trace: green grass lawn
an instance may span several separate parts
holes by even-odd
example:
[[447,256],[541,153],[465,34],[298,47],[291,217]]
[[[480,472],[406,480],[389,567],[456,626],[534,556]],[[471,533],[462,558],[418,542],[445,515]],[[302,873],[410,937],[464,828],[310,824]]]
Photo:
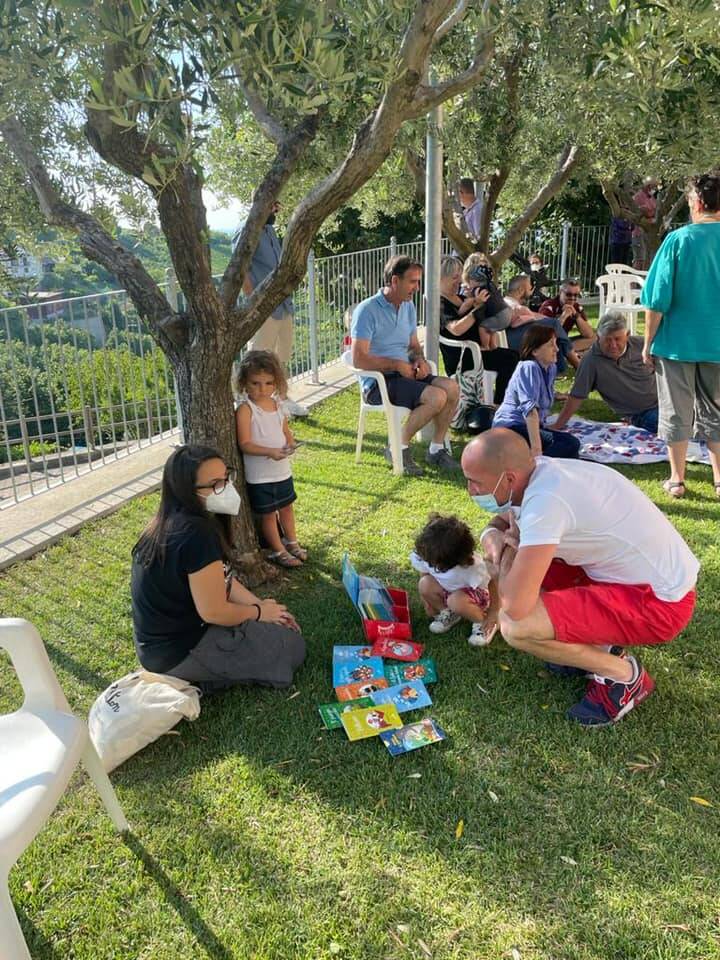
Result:
[[[290,692],[240,689],[204,703],[201,717],[127,761],[112,777],[134,831],[126,840],[115,835],[87,779],[78,775],[48,826],[11,873],[11,888],[32,952],[37,960],[222,958],[388,960],[436,958],[548,960],[705,960],[720,956],[720,787],[718,642],[720,575],[717,524],[720,514],[707,467],[689,466],[687,498],[671,502],[659,488],[665,465],[637,467],[630,472],[641,488],[664,508],[703,562],[697,613],[689,629],[671,645],[643,655],[658,684],[657,693],[614,729],[587,732],[567,722],[564,711],[581,695],[582,683],[551,678],[540,663],[496,641],[487,650],[469,648],[466,624],[439,638],[430,634],[418,600],[413,598],[414,633],[439,663],[431,713],[448,732],[447,742],[392,760],[378,741],[349,743],[342,732],[322,730],[315,705],[330,699],[331,645],[361,642],[360,624],[338,580],[342,553],[348,549],[359,570],[412,590],[415,582],[406,558],[415,533],[430,510],[454,511],[478,529],[485,523],[461,482],[430,471],[420,480],[393,477],[381,456],[383,420],[373,417],[360,466],[354,464],[357,393],[352,389],[324,404],[296,433],[308,443],[295,458],[299,528],[313,558],[278,591],[304,627],[309,657]],[[130,548],[158,500],[149,495],[0,576],[0,607],[4,615],[25,616],[38,625],[70,704],[83,715],[104,686],[134,667],[128,583]],[[16,706],[21,696],[5,664],[0,675],[0,710]],[[602,405],[588,401],[583,413],[602,418]],[[690,797],[705,797],[713,806],[698,806]]]

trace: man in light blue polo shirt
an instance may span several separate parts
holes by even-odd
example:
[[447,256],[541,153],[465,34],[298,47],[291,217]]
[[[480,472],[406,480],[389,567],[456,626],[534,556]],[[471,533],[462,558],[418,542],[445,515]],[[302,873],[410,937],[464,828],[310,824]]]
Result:
[[[422,275],[422,265],[405,256],[394,256],[384,267],[383,286],[376,295],[361,302],[354,310],[351,329],[353,366],[362,370],[380,371],[384,374],[390,401],[411,410],[402,430],[402,451],[404,472],[417,477],[424,472],[413,459],[409,447],[410,439],[432,419],[434,428],[433,439],[426,458],[429,463],[445,470],[457,470],[460,466],[450,455],[443,444],[458,401],[459,389],[455,380],[432,375],[417,336],[417,320],[413,297],[419,291]],[[374,378],[363,378],[362,387],[366,400],[371,403],[380,403],[379,389]],[[385,448],[385,458],[392,464],[391,450]]]

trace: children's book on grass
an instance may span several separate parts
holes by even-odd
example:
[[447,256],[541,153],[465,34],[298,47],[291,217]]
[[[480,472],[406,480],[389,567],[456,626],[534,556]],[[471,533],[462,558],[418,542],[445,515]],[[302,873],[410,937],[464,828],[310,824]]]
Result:
[[338,701],[346,701],[363,697],[367,697],[379,690],[387,688],[389,685],[387,678],[380,676],[369,681],[357,682],[351,683],[335,687],[335,691]]
[[398,640],[385,637],[381,637],[374,642],[371,649],[373,656],[386,657],[392,659],[404,661],[418,661],[424,652],[424,645],[408,640]]
[[360,614],[365,635],[369,641],[373,641],[380,637],[406,640],[411,638],[411,630],[409,610],[409,600],[407,592],[389,587],[376,578],[359,575],[346,553],[342,562],[342,580],[350,599]]
[[397,756],[446,739],[446,734],[436,721],[431,718],[427,718],[404,726],[399,729],[388,731],[380,731],[380,737],[392,756]]
[[386,689],[377,691],[370,696],[374,705],[389,703],[394,704],[400,714],[401,713],[431,705],[432,701],[423,681],[415,680],[393,686]]
[[341,722],[350,740],[357,740],[375,736],[383,732],[402,727],[402,722],[396,708],[392,703],[373,707],[353,710],[341,715]]
[[333,648],[333,664],[369,659],[373,655],[371,645],[335,645]]
[[384,666],[382,658],[378,656],[363,659],[349,660],[333,664],[333,686],[336,687],[352,683],[367,682],[384,676]]
[[395,685],[414,680],[421,680],[426,684],[437,682],[438,676],[435,661],[429,657],[424,657],[413,663],[386,663],[384,669],[384,674],[389,685]]
[[363,697],[343,702],[323,704],[319,705],[318,709],[324,725],[325,729],[337,729],[342,727],[341,715],[346,712],[352,710],[370,707],[374,705],[375,701],[370,697]]

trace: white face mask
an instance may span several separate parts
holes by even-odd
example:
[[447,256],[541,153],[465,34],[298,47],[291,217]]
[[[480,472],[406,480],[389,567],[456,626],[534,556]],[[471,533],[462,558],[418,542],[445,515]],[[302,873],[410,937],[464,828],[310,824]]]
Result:
[[229,480],[222,492],[218,494],[213,491],[205,498],[205,507],[208,512],[217,514],[234,515],[238,515],[241,503],[241,497],[234,485]]

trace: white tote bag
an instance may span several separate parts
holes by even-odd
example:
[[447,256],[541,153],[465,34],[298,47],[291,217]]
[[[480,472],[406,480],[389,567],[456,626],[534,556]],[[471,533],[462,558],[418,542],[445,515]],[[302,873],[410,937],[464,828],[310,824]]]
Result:
[[91,708],[88,720],[90,736],[107,772],[111,771],[131,756],[170,730],[183,718],[194,720],[200,715],[200,690],[185,680],[165,675],[139,670],[125,676],[112,684],[98,697]]

